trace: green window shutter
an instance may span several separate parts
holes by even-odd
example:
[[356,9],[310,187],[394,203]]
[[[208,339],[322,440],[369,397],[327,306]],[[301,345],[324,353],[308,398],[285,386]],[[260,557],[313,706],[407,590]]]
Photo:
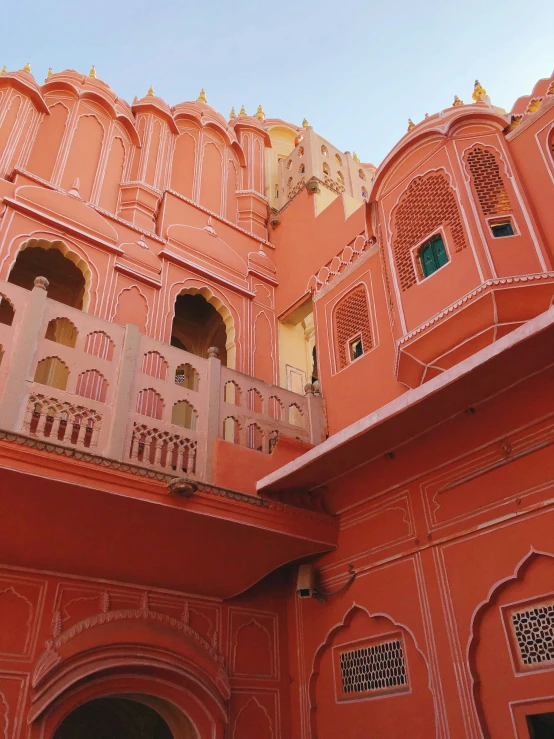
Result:
[[435,255],[437,264],[437,268],[439,268],[448,262],[448,256],[445,247],[444,242],[441,236],[437,236],[433,243],[435,251]]
[[422,269],[424,277],[426,277],[433,273],[437,268],[435,260],[435,256],[433,250],[432,244],[428,244],[424,246],[420,254]]

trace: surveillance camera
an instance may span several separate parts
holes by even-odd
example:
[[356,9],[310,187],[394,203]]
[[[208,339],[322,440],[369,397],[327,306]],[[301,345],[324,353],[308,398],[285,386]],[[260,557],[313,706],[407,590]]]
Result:
[[313,565],[309,564],[304,564],[299,567],[297,578],[297,593],[300,598],[309,598],[315,596],[315,578]]

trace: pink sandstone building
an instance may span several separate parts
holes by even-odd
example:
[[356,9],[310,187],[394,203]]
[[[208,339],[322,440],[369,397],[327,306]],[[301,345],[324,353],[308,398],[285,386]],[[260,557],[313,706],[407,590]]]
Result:
[[41,86],[27,67],[0,75],[0,739],[231,739],[552,738],[554,730],[554,77],[541,80],[506,113],[476,83],[470,104],[460,101],[413,124],[378,168],[332,146],[305,121],[301,126],[241,110],[227,119],[200,97],[171,107],[152,91],[128,105],[96,73],[50,72]]

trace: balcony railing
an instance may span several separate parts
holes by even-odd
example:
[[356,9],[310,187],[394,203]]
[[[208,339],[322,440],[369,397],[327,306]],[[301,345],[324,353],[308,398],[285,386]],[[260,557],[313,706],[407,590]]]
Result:
[[205,359],[140,334],[135,325],[119,326],[47,298],[45,278],[37,278],[32,292],[0,280],[0,378],[0,427],[121,461],[210,481],[213,477],[213,444],[216,437],[265,453],[271,453],[280,434],[316,444],[323,440],[324,426],[320,397],[308,385],[306,395],[302,396],[222,366],[214,348]]

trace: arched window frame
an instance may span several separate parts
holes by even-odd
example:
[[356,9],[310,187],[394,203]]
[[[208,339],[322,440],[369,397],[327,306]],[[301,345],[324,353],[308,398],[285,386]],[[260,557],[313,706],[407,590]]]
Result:
[[[420,242],[411,250],[411,254],[418,283],[425,281],[442,270],[443,268],[448,266],[451,262],[451,255],[445,232],[443,228],[439,228]],[[440,264],[433,270],[426,275],[422,260],[424,251],[439,239],[440,238],[446,256],[446,260]]]

